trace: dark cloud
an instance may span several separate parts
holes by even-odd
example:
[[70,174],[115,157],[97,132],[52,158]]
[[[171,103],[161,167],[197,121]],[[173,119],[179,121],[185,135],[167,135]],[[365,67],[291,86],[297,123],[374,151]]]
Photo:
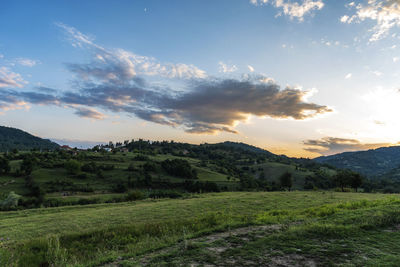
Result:
[[[114,112],[124,112],[133,114],[144,120],[176,127],[181,126],[189,133],[213,133],[221,131],[236,133],[233,127],[235,122],[245,120],[249,115],[262,116],[268,116],[274,118],[291,118],[297,120],[302,120],[323,113],[332,111],[327,107],[313,103],[304,102],[304,98],[307,92],[291,88],[280,89],[277,84],[270,82],[266,83],[253,80],[239,80],[231,79],[227,80],[209,79],[188,83],[193,87],[184,92],[171,94],[166,90],[158,91],[151,87],[145,89],[134,83],[126,85],[107,83],[81,88],[76,92],[66,92],[59,96],[38,92],[13,92],[13,97],[19,97],[28,102],[35,104],[42,104],[67,105],[98,108]],[[102,117],[85,110],[78,110],[75,114],[85,117],[98,118]]]
[[281,90],[278,85],[272,82],[265,83],[254,80],[237,80],[233,79],[225,80],[203,80],[196,83],[195,87],[188,92],[183,93],[175,97],[162,99],[157,103],[159,108],[164,111],[164,119],[179,125],[185,125],[187,131],[197,133],[222,131],[235,132],[232,128],[236,121],[244,121],[249,115],[262,116],[268,116],[274,118],[289,118],[300,120],[312,117],[319,114],[331,111],[328,107],[305,102],[304,98],[307,92],[289,88]]
[[330,137],[326,137],[316,140],[308,140],[303,142],[306,147],[305,150],[323,155],[330,155],[344,152],[349,151],[356,151],[372,149],[393,145],[389,143],[363,143],[356,139],[350,139]]

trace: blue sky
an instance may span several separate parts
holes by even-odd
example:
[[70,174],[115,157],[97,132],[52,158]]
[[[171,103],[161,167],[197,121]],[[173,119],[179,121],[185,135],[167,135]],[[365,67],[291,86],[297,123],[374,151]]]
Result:
[[195,143],[229,140],[245,142],[287,155],[311,157],[349,150],[367,149],[379,146],[397,144],[400,125],[397,119],[399,94],[400,56],[399,46],[400,0],[350,1],[302,0],[149,1],[1,1],[0,6],[0,124],[25,129],[39,136],[57,140],[86,142],[118,141],[135,138],[181,141]]

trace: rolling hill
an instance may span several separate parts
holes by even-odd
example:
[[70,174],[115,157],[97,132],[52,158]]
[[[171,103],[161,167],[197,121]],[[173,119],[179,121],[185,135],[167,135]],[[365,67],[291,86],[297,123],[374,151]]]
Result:
[[349,169],[356,171],[370,178],[386,178],[395,177],[399,178],[400,170],[400,146],[394,146],[390,147],[385,147],[364,151],[350,152],[346,152],[329,156],[324,156],[313,159],[319,163],[325,163],[334,166],[338,168]]
[[19,129],[4,126],[0,126],[0,151],[3,152],[10,151],[14,149],[23,150],[39,149],[48,150],[53,150],[58,149],[59,145],[46,139],[39,138]]

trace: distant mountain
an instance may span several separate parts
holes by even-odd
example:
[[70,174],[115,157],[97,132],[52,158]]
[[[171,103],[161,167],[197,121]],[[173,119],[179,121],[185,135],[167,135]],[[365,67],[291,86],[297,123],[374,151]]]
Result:
[[338,168],[347,168],[356,171],[369,177],[388,178],[395,178],[400,179],[400,146],[394,146],[392,147],[385,147],[364,151],[352,152],[348,152],[327,156],[318,157],[314,160],[320,163],[324,163],[332,165]]
[[40,138],[18,129],[4,126],[0,126],[0,151],[4,152],[6,151],[10,151],[14,149],[22,150],[41,149],[56,150],[59,146],[59,145],[49,140]]

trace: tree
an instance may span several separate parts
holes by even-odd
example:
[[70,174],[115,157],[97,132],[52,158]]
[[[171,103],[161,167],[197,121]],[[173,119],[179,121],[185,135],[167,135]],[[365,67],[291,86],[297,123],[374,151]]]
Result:
[[26,175],[30,175],[32,173],[35,163],[32,157],[30,156],[28,156],[24,158],[22,163],[20,167],[21,171],[22,172]]
[[9,160],[5,157],[1,157],[0,160],[0,173],[8,174],[9,173],[11,169]]
[[285,172],[285,173],[281,175],[279,179],[281,186],[281,187],[286,188],[290,191],[292,186],[292,174],[288,172]]
[[342,192],[344,192],[344,188],[345,186],[349,186],[351,183],[351,179],[354,173],[348,170],[340,170],[342,171],[338,171],[336,175],[334,176],[334,180],[335,184],[341,188]]
[[363,180],[362,176],[358,173],[353,172],[351,176],[350,181],[351,187],[355,189],[356,193],[358,189],[362,184],[363,182]]
[[65,164],[65,169],[66,169],[68,173],[72,174],[76,174],[75,175],[79,173],[81,168],[81,164],[78,161],[70,159]]

